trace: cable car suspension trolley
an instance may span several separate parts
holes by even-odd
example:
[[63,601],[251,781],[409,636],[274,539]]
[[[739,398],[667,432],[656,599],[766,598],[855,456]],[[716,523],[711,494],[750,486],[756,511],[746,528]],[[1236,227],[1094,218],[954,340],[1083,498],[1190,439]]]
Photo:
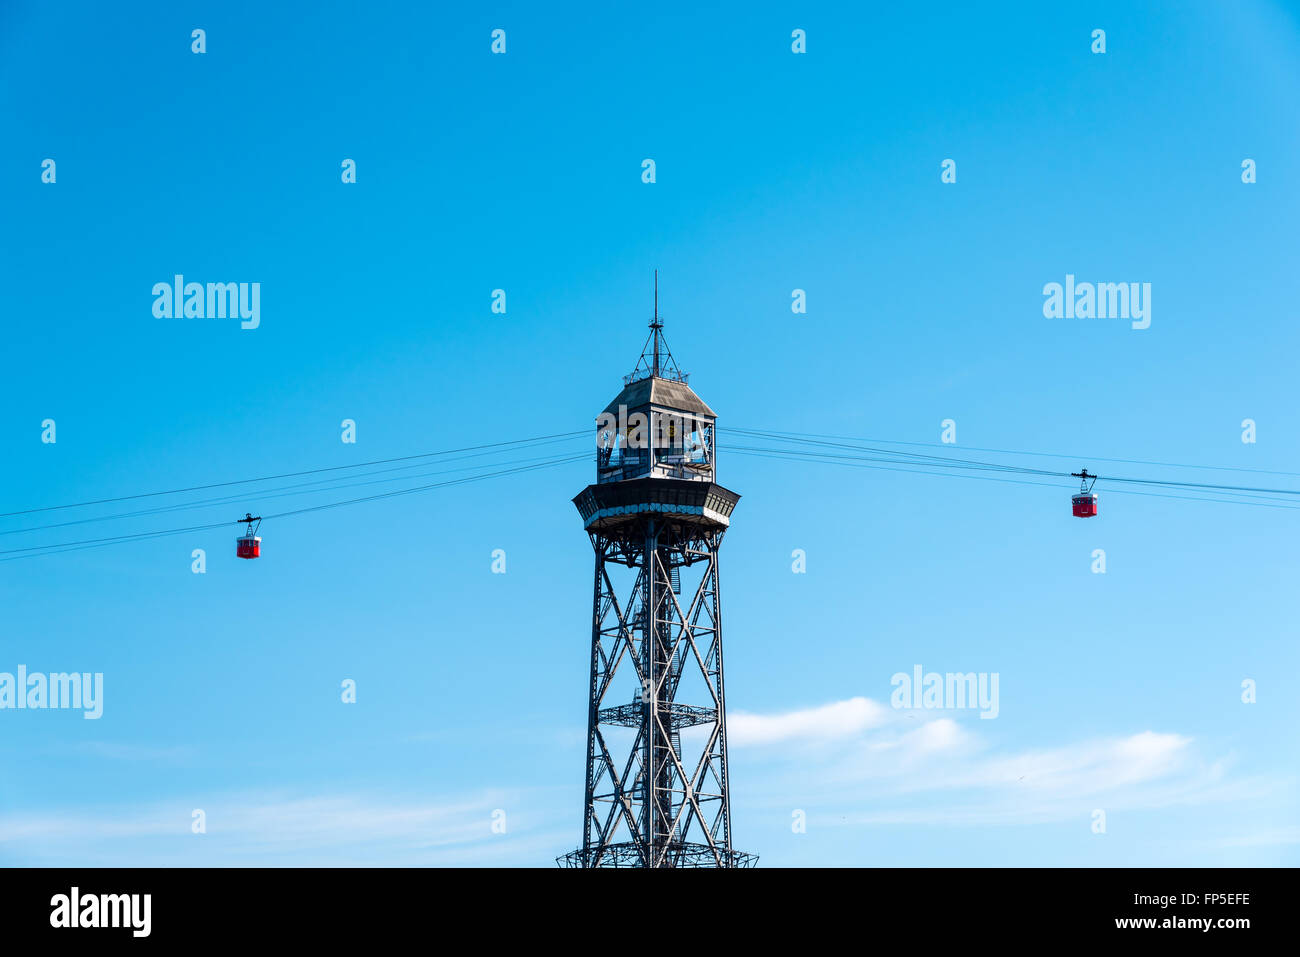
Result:
[[246,532],[237,539],[237,557],[243,559],[255,559],[260,557],[260,548],[261,538],[256,534],[260,527],[261,517],[255,517],[246,512],[246,517],[237,521],[246,524]]
[[1098,513],[1098,496],[1092,493],[1092,489],[1098,477],[1087,472],[1086,468],[1079,473],[1071,473],[1072,477],[1076,477],[1081,479],[1080,493],[1072,496],[1072,512],[1074,517],[1095,517]]

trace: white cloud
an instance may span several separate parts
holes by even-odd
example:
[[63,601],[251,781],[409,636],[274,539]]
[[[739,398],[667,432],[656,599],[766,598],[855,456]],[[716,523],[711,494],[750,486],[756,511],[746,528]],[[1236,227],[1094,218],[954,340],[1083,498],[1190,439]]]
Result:
[[904,734],[900,740],[900,746],[904,751],[915,754],[929,754],[950,751],[968,743],[968,735],[957,722],[949,718],[940,718],[925,723],[915,729]]
[[736,746],[777,743],[799,739],[833,739],[857,734],[865,730],[882,725],[889,719],[890,711],[885,706],[864,697],[856,697],[809,709],[792,711],[769,716],[740,712],[729,713],[727,720],[727,743]]
[[[221,794],[147,805],[0,814],[0,861],[28,865],[68,863],[84,865],[282,865],[327,866],[354,865],[460,866],[545,864],[573,836],[540,832],[537,821],[550,815],[539,810],[536,797],[515,792],[492,791],[444,802],[410,801],[359,794],[296,796],[276,794]],[[194,835],[191,830],[193,808],[204,809],[208,832]],[[493,811],[506,810],[506,833],[492,832]]]
[[137,761],[154,761],[173,763],[184,761],[194,756],[194,750],[186,746],[158,747],[119,742],[101,741],[87,741],[79,744],[78,749],[85,753],[112,760]]
[[[1195,803],[1241,801],[1257,794],[1268,785],[1258,781],[1225,781],[1227,762],[1206,759],[1188,736],[1151,730],[1048,747],[1010,751],[998,747],[990,725],[976,721],[972,731],[950,712],[927,720],[924,713],[892,709],[871,699],[855,698],[808,709],[769,716],[744,714],[738,743],[768,746],[745,753],[746,764],[763,765],[760,803],[765,806],[820,808],[837,822],[984,825],[1087,818],[1093,808],[1146,808]],[[808,747],[815,741],[834,741],[834,747]]]
[[1230,848],[1276,847],[1278,846],[1300,844],[1300,825],[1291,825],[1257,831],[1247,834],[1221,839],[1216,842],[1216,846]]

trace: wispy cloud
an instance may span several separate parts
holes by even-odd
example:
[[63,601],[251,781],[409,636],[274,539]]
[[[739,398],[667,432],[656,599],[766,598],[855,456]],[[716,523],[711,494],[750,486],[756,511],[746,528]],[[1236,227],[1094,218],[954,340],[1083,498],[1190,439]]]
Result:
[[[363,794],[302,795],[260,794],[209,795],[187,801],[0,815],[0,859],[9,864],[35,864],[280,865],[328,866],[351,865],[451,865],[460,866],[545,864],[570,835],[546,834],[538,826],[547,816],[538,810],[536,796],[507,791],[488,791],[442,802],[405,801]],[[204,811],[206,834],[192,832],[193,810]]]
[[979,826],[1087,818],[1093,809],[1154,808],[1182,804],[1242,801],[1274,789],[1278,782],[1229,776],[1230,761],[1205,755],[1190,736],[1153,730],[1066,743],[1053,747],[1010,750],[1000,746],[994,729],[975,721],[978,731],[947,715],[929,718],[863,698],[856,698],[771,716],[745,714],[730,739],[748,749],[744,761],[761,769],[755,776],[763,805],[821,809],[836,822],[870,824],[924,823]]
[[890,715],[890,710],[879,703],[863,697],[855,697],[850,699],[803,710],[798,710],[767,716],[735,711],[727,716],[727,739],[734,746],[783,742],[799,739],[834,739],[856,734],[885,723]]
[[158,747],[122,742],[100,741],[88,741],[77,744],[77,749],[83,753],[111,760],[134,761],[153,761],[167,763],[182,762],[194,756],[194,749],[184,746]]
[[1300,824],[1257,830],[1250,833],[1221,839],[1215,842],[1217,847],[1230,848],[1242,848],[1273,847],[1300,844]]

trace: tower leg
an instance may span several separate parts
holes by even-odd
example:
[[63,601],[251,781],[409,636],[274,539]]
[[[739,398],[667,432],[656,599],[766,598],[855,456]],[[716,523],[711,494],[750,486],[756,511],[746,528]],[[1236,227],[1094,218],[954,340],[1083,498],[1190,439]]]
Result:
[[[595,556],[591,667],[582,847],[558,860],[567,866],[700,867],[752,866],[756,857],[732,850],[729,806],[718,564],[722,532],[651,516],[641,516],[616,535],[590,534]],[[614,583],[620,566],[631,583],[621,604]],[[622,737],[622,747],[610,747],[617,735]]]

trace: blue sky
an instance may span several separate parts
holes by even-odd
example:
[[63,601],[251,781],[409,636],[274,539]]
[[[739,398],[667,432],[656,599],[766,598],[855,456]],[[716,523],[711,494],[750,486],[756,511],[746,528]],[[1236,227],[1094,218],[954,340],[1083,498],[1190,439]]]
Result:
[[[914,10],[843,4],[662,5],[642,8],[319,4],[309,13],[236,3],[147,4],[122,17],[91,4],[11,2],[0,8],[0,198],[7,371],[0,388],[1,512],[573,431],[590,425],[637,361],[657,267],[669,343],[722,425],[938,444],[943,419],[956,420],[958,446],[1061,453],[1029,464],[1070,471],[1105,457],[1298,472],[1294,391],[1300,20],[1295,4],[1236,3],[938,5]],[[1014,485],[726,455],[719,479],[743,496],[722,553],[735,844],[771,865],[1299,864],[1295,519],[1284,510],[1140,496],[1104,485],[1096,521],[1069,518],[1069,484]],[[106,708],[97,722],[68,711],[0,711],[0,864],[547,864],[580,840],[592,553],[570,501],[594,472],[580,463],[265,524],[263,560],[237,562],[228,529],[0,564],[0,670],[103,672]],[[999,717],[891,709],[891,675],[914,667],[1000,675]],[[150,288],[180,272],[193,281],[261,282],[261,324],[154,317]],[[1044,318],[1042,286],[1078,278],[1152,283],[1152,324]],[[254,496],[207,510],[3,536],[6,548],[232,519],[246,510],[282,509]],[[1297,477],[1197,471],[1178,478],[1295,486]],[[489,53],[492,29],[507,30],[507,54]],[[207,574],[191,574],[193,548],[207,549]],[[343,679],[357,681],[357,704],[339,702]],[[1258,183],[1241,183],[1242,159],[1257,161]],[[342,419],[357,421],[356,445],[340,442]],[[790,52],[793,29],[807,30],[807,54]],[[192,809],[207,812],[207,834],[191,834]],[[491,574],[492,550],[505,549],[508,573]],[[206,29],[207,53],[191,53],[192,29]],[[1241,443],[1242,419],[1257,421],[1258,442]],[[794,288],[807,290],[807,314],[790,311]],[[357,183],[339,181],[344,158],[357,161]],[[1240,701],[1245,678],[1258,681],[1258,703]],[[939,182],[945,158],[957,161],[957,183]],[[792,550],[807,552],[807,574],[791,573]],[[57,443],[41,443],[42,420],[57,422]]]

